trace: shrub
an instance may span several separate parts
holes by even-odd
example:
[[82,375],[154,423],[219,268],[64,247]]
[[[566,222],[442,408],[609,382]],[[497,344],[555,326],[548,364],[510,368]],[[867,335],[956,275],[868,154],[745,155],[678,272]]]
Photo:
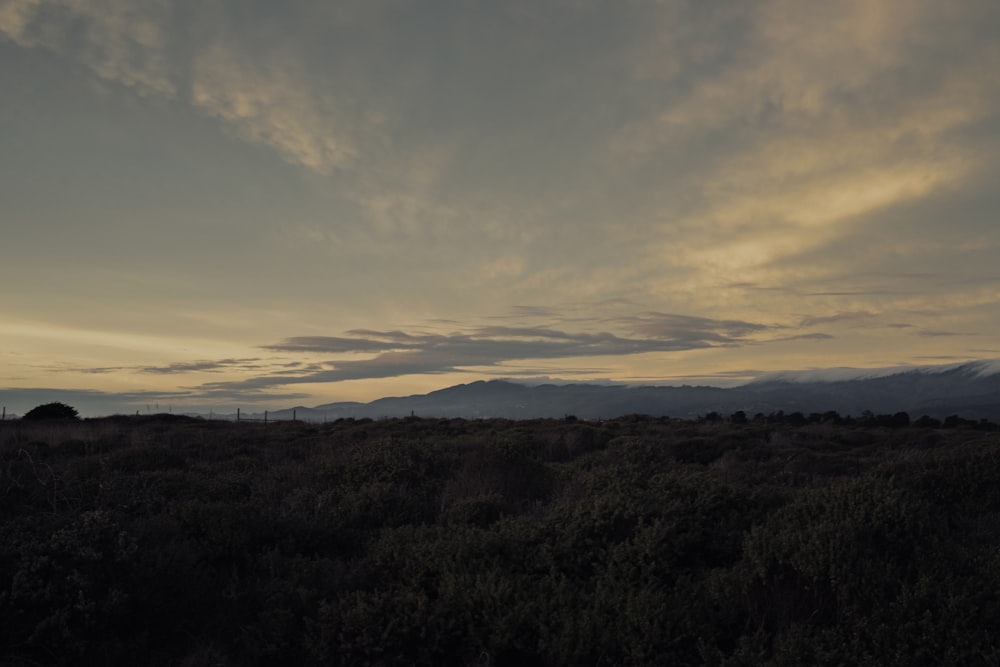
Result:
[[79,419],[78,413],[76,409],[70,406],[60,402],[53,402],[38,406],[32,409],[21,418],[25,420],[36,421],[63,420],[75,420]]

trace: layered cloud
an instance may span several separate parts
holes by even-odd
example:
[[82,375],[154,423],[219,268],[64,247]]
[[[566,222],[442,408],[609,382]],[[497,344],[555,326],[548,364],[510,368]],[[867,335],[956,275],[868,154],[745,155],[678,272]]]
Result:
[[[601,318],[575,316],[554,309],[523,307],[506,317],[516,319],[544,314],[572,322],[573,330],[525,324],[520,326],[485,325],[443,334],[417,330],[351,330],[344,336],[297,336],[261,348],[271,352],[305,354],[312,360],[326,358],[325,369],[306,368],[261,375],[233,382],[209,382],[202,387],[209,390],[256,389],[286,385],[326,383],[415,375],[469,373],[529,376],[543,375],[552,370],[526,368],[523,363],[574,360],[573,367],[618,357],[670,353],[719,347],[739,347],[772,341],[785,327],[735,320],[720,320],[666,313],[649,312],[627,317]],[[828,334],[804,334],[808,338],[827,338]],[[582,371],[588,374],[601,373],[597,368]],[[593,331],[596,326],[618,331],[604,330]],[[373,355],[358,359],[356,355]]]
[[[989,353],[1000,300],[997,170],[1000,166],[1000,5],[990,0],[683,2],[562,2],[463,3],[366,0],[254,3],[103,0],[0,0],[0,50],[17,56],[0,65],[9,93],[13,148],[0,157],[9,174],[30,174],[2,194],[11,207],[0,278],[32,287],[9,311],[11,321],[44,321],[65,334],[30,343],[19,333],[18,383],[37,369],[75,368],[101,381],[115,377],[215,395],[244,390],[434,375],[511,373],[620,379],[685,373],[699,376],[784,363],[815,365],[835,356],[841,363],[889,365],[921,357]],[[125,330],[154,341],[135,353],[68,345],[95,330],[113,348],[132,348]],[[174,311],[203,314],[196,344],[184,332],[194,324]],[[50,238],[62,254],[38,251]]]

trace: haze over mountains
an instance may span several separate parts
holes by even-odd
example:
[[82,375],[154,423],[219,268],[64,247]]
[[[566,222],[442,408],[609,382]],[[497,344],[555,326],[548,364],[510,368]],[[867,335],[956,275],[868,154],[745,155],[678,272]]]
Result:
[[[941,418],[954,414],[966,419],[1000,419],[1000,360],[985,360],[952,365],[877,369],[833,369],[770,374],[742,386],[727,388],[704,386],[614,386],[590,384],[546,384],[533,386],[505,380],[478,381],[420,395],[382,398],[369,403],[341,402],[293,409],[297,419],[330,420],[341,418],[373,418],[406,416],[479,418],[498,417],[514,419],[573,416],[584,419],[610,418],[632,413],[689,418],[713,412],[728,415],[740,410],[750,415],[780,411],[805,413],[835,411],[843,415],[857,416],[867,410],[877,413],[907,412],[914,418],[924,415]],[[293,408],[269,413],[272,418],[292,418]]]

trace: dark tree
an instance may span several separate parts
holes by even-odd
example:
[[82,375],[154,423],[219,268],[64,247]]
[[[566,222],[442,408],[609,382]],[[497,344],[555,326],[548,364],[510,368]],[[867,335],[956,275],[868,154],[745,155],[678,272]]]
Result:
[[969,425],[970,421],[960,417],[956,414],[946,416],[942,424],[943,428],[956,428],[962,426]]
[[835,424],[839,425],[844,423],[844,418],[836,411],[832,410],[823,413],[821,418],[822,422]]
[[933,418],[927,415],[924,415],[913,422],[913,425],[919,428],[940,428],[942,424],[941,420]]
[[22,419],[33,421],[60,420],[76,420],[79,418],[77,410],[70,406],[60,402],[54,402],[46,404],[40,405],[32,409],[24,415]]
[[784,421],[789,424],[797,427],[805,425],[808,421],[804,414],[801,412],[797,411],[790,414],[786,415]]

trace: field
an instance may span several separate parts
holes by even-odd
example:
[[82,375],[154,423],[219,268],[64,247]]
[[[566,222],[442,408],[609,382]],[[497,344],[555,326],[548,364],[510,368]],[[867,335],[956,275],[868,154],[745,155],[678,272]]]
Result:
[[1000,433],[988,424],[910,425],[893,419],[853,421],[714,418],[688,421],[632,416],[604,422],[405,419],[271,424],[216,422],[161,415],[54,423],[0,422],[0,665],[205,665],[994,665],[1000,662]]

